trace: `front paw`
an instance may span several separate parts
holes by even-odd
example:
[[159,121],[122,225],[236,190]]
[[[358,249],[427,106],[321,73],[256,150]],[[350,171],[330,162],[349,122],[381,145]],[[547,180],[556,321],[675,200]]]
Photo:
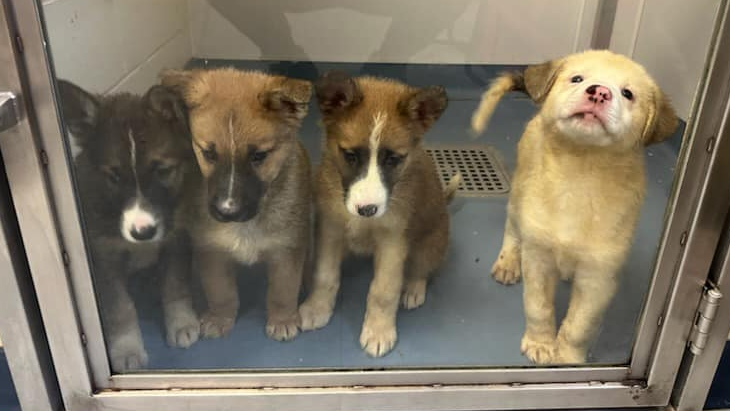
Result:
[[309,298],[299,308],[299,313],[301,320],[301,328],[304,332],[321,328],[327,325],[333,313],[333,309],[329,304],[321,302],[315,299]]
[[188,348],[199,339],[201,327],[201,322],[193,312],[176,312],[168,316],[166,324],[167,342],[170,347],[183,348]]
[[366,320],[363,326],[360,338],[360,343],[363,350],[372,357],[382,357],[393,349],[397,340],[397,331],[394,322],[373,320],[370,321]]
[[266,325],[266,333],[269,338],[278,341],[287,341],[291,340],[297,336],[299,332],[300,317],[297,311],[296,313],[285,318],[269,318]]
[[424,280],[414,280],[406,282],[401,297],[401,306],[404,308],[409,310],[417,308],[424,304],[426,297],[426,290],[427,282]]
[[544,365],[555,364],[557,357],[557,348],[554,339],[547,338],[541,339],[535,339],[525,334],[522,339],[521,344],[521,352],[531,361],[537,364]]
[[201,320],[200,329],[200,334],[205,338],[219,338],[227,335],[232,328],[235,322],[235,316],[223,316],[209,312],[204,314]]
[[124,335],[112,341],[109,347],[109,353],[112,371],[119,372],[144,368],[148,362],[148,355],[145,351],[141,337],[132,335]]
[[521,275],[521,268],[519,259],[520,257],[519,253],[502,249],[497,259],[493,265],[491,272],[496,281],[502,284],[509,285],[517,283],[520,279]]
[[562,338],[558,337],[556,344],[556,355],[555,364],[564,364],[569,365],[584,364],[586,361],[587,353],[587,349],[575,346],[567,343]]

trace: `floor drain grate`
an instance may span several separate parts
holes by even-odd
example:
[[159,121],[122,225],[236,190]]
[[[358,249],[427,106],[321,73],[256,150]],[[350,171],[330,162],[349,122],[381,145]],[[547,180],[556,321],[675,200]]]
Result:
[[494,149],[485,145],[471,145],[469,146],[427,146],[426,150],[436,164],[437,170],[444,184],[457,172],[461,172],[462,180],[455,194],[466,197],[483,197],[493,195],[502,195],[508,193],[510,189],[509,183],[503,166],[497,159]]

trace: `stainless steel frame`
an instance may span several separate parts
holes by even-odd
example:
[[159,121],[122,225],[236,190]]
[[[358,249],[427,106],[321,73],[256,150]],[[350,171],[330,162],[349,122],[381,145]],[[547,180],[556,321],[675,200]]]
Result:
[[[0,168],[0,289],[3,293],[0,297],[0,328],[4,341],[4,348],[20,404],[25,411],[42,411],[57,410],[61,408],[61,399],[51,358],[33,288],[31,277],[26,260],[5,173]],[[15,69],[16,63],[13,51],[12,35],[7,28],[0,25],[0,64],[4,64],[5,69],[0,70],[0,90],[21,91],[21,85]],[[0,140],[32,138],[30,131],[17,123],[27,122],[15,106],[2,123],[7,127],[0,129]],[[5,21],[5,10],[0,3],[0,21]]]
[[[678,411],[687,411],[703,409],[715,372],[727,341],[727,336],[730,329],[730,224],[729,219],[726,223],[722,244],[718,251],[711,275],[711,281],[723,296],[719,304],[705,348],[699,355],[695,355],[688,351],[681,364],[678,380],[671,398],[671,404]],[[725,149],[725,161],[730,160],[730,150]],[[730,166],[726,161],[725,166]]]
[[653,281],[629,366],[525,369],[406,370],[369,372],[333,371],[314,372],[168,373],[111,375],[106,356],[80,218],[78,214],[66,148],[55,101],[52,69],[44,35],[40,6],[32,1],[4,0],[18,24],[8,23],[17,30],[25,47],[17,65],[27,84],[18,94],[24,97],[29,117],[21,125],[33,138],[0,140],[0,144],[28,258],[65,407],[70,411],[97,409],[157,410],[163,408],[209,408],[214,403],[218,409],[315,409],[319,410],[338,409],[496,409],[667,406],[692,320],[720,233],[718,219],[723,218],[730,200],[728,191],[715,189],[718,179],[714,159],[730,138],[720,120],[728,107],[728,87],[730,67],[730,31],[727,2],[722,2],[712,54],[707,64],[708,76],[697,98],[695,121],[689,125],[675,192],[666,220],[666,227]]

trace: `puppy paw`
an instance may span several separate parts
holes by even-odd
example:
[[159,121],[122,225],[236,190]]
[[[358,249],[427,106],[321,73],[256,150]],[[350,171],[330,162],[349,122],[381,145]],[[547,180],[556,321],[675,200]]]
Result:
[[321,328],[327,325],[333,313],[332,307],[328,304],[311,299],[307,299],[299,308],[299,313],[301,320],[301,328],[304,332]]
[[491,270],[493,276],[497,282],[507,285],[515,284],[520,280],[521,274],[521,269],[519,259],[519,254],[514,252],[508,252],[503,249],[500,253]]
[[569,365],[582,364],[586,363],[587,350],[571,345],[558,338],[556,345],[556,353],[555,364],[565,364]]
[[201,323],[200,321],[194,313],[176,313],[168,317],[166,326],[167,338],[167,342],[170,347],[181,348],[188,348],[198,340],[200,335]]
[[426,280],[411,280],[406,283],[401,298],[401,306],[404,308],[409,310],[417,308],[424,304],[426,296]]
[[116,339],[110,343],[109,353],[112,370],[115,372],[122,372],[130,370],[134,370],[144,368],[148,362],[148,355],[145,350],[141,339],[137,336],[126,335]]
[[235,322],[235,317],[230,317],[222,316],[208,312],[201,317],[200,330],[200,334],[205,338],[219,338],[227,335],[232,328]]
[[300,321],[299,314],[295,313],[287,318],[269,318],[266,325],[266,333],[269,338],[278,341],[287,341],[291,340],[297,336],[299,332],[299,327]]
[[557,358],[557,348],[554,340],[547,339],[545,340],[537,340],[524,335],[521,342],[521,352],[531,361],[537,364],[543,365],[554,364]]
[[391,351],[395,345],[397,340],[397,333],[395,324],[387,324],[377,321],[366,321],[363,327],[360,338],[360,343],[363,350],[372,357],[381,357]]

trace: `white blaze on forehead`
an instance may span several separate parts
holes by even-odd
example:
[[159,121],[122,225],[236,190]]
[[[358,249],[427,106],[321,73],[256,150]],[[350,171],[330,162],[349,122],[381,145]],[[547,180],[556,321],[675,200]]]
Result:
[[225,203],[233,203],[232,195],[233,191],[234,182],[235,174],[235,165],[236,143],[234,134],[233,119],[233,112],[229,116],[228,128],[231,146],[230,148],[231,158],[231,170],[230,174],[226,200],[225,199]]
[[136,144],[134,138],[132,129],[130,128],[128,131],[128,137],[130,145],[130,155],[131,167],[135,181],[136,187],[139,193],[139,184],[138,180],[136,166],[137,168],[136,155]]
[[353,183],[348,190],[348,195],[346,201],[346,208],[351,214],[358,215],[358,207],[373,206],[377,207],[377,212],[371,217],[379,217],[383,215],[387,208],[388,193],[382,178],[377,161],[378,157],[378,150],[382,135],[387,119],[387,115],[379,111],[373,118],[373,124],[369,138],[369,156],[367,168],[365,175]]
[[136,144],[131,127],[128,131],[128,137],[130,145],[130,164],[135,183],[135,197],[131,206],[129,206],[122,211],[120,232],[125,240],[132,242],[139,242],[131,235],[132,231],[140,232],[146,228],[152,226],[158,227],[153,240],[158,240],[162,235],[162,229],[158,226],[159,222],[153,213],[143,208],[144,199],[139,182],[137,171],[137,155]]

